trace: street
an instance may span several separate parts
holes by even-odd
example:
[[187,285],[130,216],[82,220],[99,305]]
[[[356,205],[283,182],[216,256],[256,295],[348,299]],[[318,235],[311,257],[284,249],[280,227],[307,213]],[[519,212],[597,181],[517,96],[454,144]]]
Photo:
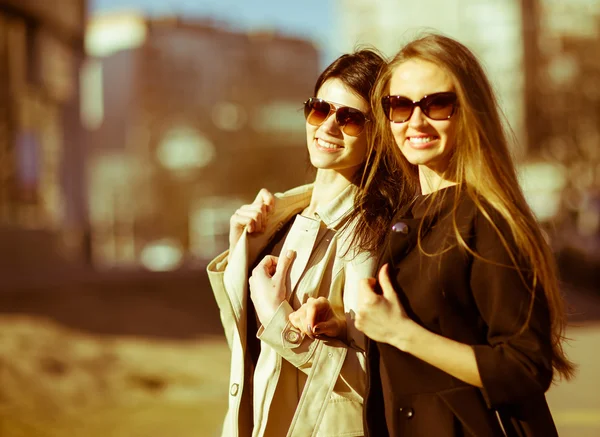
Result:
[[[204,282],[193,275],[171,275],[152,280],[154,287],[150,293],[145,286],[134,287],[127,280],[111,281],[111,290],[104,290],[99,285],[80,290],[61,289],[0,294],[0,409],[0,436],[9,437],[217,437],[226,408],[228,393],[229,352],[219,326],[218,313],[209,290],[198,291],[198,286]],[[600,297],[596,292],[568,289],[566,293],[571,319],[566,350],[578,367],[576,378],[570,382],[559,382],[549,390],[547,397],[561,437],[598,437],[600,433]]]

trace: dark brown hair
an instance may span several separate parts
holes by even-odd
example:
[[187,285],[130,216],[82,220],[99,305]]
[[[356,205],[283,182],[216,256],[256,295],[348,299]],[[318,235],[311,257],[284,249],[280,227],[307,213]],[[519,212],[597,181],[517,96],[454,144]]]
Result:
[[[365,128],[368,144],[367,156],[361,168],[356,172],[353,182],[360,189],[356,199],[356,206],[350,214],[348,222],[353,224],[351,246],[360,251],[376,252],[383,244],[388,226],[399,204],[403,202],[408,193],[405,189],[405,181],[396,158],[378,153],[378,144],[372,140],[375,124],[371,110]],[[352,53],[343,55],[337,59],[322,72],[315,85],[314,93],[315,97],[322,85],[329,79],[338,79],[370,105],[371,95],[379,74],[386,63],[383,57],[375,50],[365,48]]]

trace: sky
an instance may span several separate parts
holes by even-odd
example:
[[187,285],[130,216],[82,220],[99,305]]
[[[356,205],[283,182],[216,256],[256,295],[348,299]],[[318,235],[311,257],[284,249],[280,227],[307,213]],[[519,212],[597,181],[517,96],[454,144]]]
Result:
[[276,30],[281,33],[314,41],[321,52],[321,62],[324,67],[337,56],[329,42],[334,34],[333,24],[335,0],[90,0],[90,9],[91,13],[116,11],[126,9],[136,9],[153,16],[168,15],[175,15],[210,18],[229,23],[233,29],[247,30],[264,29]]

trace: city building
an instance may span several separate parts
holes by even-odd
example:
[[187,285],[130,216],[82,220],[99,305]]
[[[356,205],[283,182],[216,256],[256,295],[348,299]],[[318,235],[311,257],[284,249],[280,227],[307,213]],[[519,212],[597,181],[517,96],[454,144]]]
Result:
[[[87,2],[83,0],[63,0],[59,9],[53,3],[34,0],[1,0],[0,5],[0,244],[3,248],[1,269],[15,272],[32,265],[41,267],[54,265],[61,260],[85,260],[87,225],[83,167],[85,149],[79,117],[79,67],[84,57],[84,36]],[[23,242],[31,241],[35,250],[24,248]]]
[[318,76],[319,54],[311,42],[268,32],[249,33],[234,31],[220,23],[171,17],[147,20],[134,14],[119,13],[96,17],[90,21],[86,42],[91,57],[85,69],[84,92],[91,102],[83,102],[92,148],[89,170],[90,217],[92,224],[92,247],[96,264],[102,266],[145,266],[156,270],[173,268],[186,262],[204,261],[226,247],[229,218],[239,205],[252,200],[256,192],[263,186],[275,191],[286,189],[306,181],[308,164],[302,107]]

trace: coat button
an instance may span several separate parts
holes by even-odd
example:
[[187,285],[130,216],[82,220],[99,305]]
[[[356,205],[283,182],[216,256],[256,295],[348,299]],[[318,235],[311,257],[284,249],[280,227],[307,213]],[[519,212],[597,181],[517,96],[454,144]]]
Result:
[[301,339],[300,335],[297,331],[291,330],[290,330],[285,333],[285,339],[289,342],[294,344],[298,344],[299,343]]
[[412,408],[408,407],[401,407],[400,406],[399,411],[401,414],[401,416],[407,419],[411,419],[414,415],[414,411]]
[[408,234],[409,229],[408,225],[404,222],[397,222],[392,226],[392,230],[397,233]]
[[239,388],[239,384],[235,383],[233,383],[230,388],[230,394],[231,396],[235,396],[238,394]]

